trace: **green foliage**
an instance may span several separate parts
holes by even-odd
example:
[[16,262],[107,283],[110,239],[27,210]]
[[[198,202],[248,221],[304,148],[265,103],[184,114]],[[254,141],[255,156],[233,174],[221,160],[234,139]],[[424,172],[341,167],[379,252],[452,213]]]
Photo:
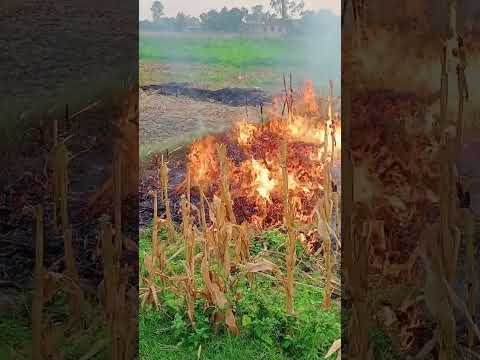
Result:
[[400,359],[398,352],[393,341],[381,328],[377,327],[371,327],[369,334],[369,343],[373,346],[375,359],[384,360],[389,360]]
[[[219,88],[230,87],[261,87],[274,94],[283,88],[283,74],[291,72],[293,76],[293,87],[303,86],[306,80],[312,80],[316,87],[321,87],[326,90],[329,79],[338,84],[340,80],[340,35],[327,36],[324,29],[309,31],[316,36],[294,35],[284,39],[237,35],[220,36],[210,33],[191,33],[175,34],[152,32],[140,32],[139,57],[140,65],[157,64],[169,65],[151,71],[149,83],[178,82],[188,82],[197,87]],[[335,86],[336,95],[339,87]]]
[[227,9],[225,6],[221,11],[211,10],[206,13],[202,13],[200,16],[202,27],[206,30],[212,31],[231,32],[240,32],[242,24],[245,18],[248,14],[248,10],[244,8],[241,9],[237,8]]
[[163,15],[164,13],[164,6],[159,0],[153,2],[151,9],[152,18],[154,22],[158,22]]
[[5,315],[0,316],[0,332],[2,340],[0,343],[0,352],[1,356],[8,356],[14,349],[18,349],[20,347],[25,343],[31,340],[31,333],[29,329],[29,323],[28,318],[15,313],[11,314]]
[[[201,346],[201,359],[222,359],[221,354],[224,358],[247,359],[255,359],[260,356],[265,359],[293,359],[306,360],[321,359],[333,341],[340,337],[340,314],[338,306],[326,311],[320,308],[322,300],[322,290],[302,287],[297,288],[295,297],[296,315],[292,316],[285,312],[283,288],[269,281],[257,278],[253,288],[249,287],[246,280],[239,281],[238,290],[242,295],[238,301],[232,301],[241,336],[237,338],[229,336],[223,326],[216,328],[210,323],[214,309],[205,307],[205,303],[200,299],[196,304],[196,327],[192,328],[186,317],[184,300],[167,291],[161,296],[162,306],[160,312],[152,308],[144,308],[140,316],[140,353],[142,359],[160,359],[160,351],[164,359],[195,359],[198,351]],[[270,233],[266,235],[275,241],[280,240]]]
[[[140,333],[139,346],[141,359],[183,359],[235,359],[244,360],[257,358],[279,360],[293,359],[304,360],[322,359],[331,345],[341,334],[339,306],[335,304],[329,309],[322,309],[323,290],[318,287],[318,282],[310,280],[317,274],[310,273],[311,278],[300,278],[300,274],[296,275],[298,280],[308,285],[298,284],[295,290],[295,316],[286,313],[284,288],[278,281],[264,278],[258,273],[251,288],[246,278],[242,278],[226,294],[229,302],[232,306],[241,335],[237,337],[230,337],[224,324],[212,325],[213,313],[220,310],[210,306],[202,299],[197,299],[195,306],[195,328],[190,324],[186,312],[185,298],[166,289],[158,296],[161,305],[159,310],[152,306],[141,308],[139,324]],[[255,256],[265,251],[277,254],[278,258],[272,260],[282,266],[286,235],[278,229],[272,229],[256,235],[251,244],[251,254]],[[140,257],[151,251],[151,231],[147,230],[140,237]],[[181,251],[169,264],[175,273],[180,274],[184,271],[184,262]],[[299,243],[297,253],[302,261],[312,261]],[[210,270],[223,277],[223,268],[214,261]],[[173,244],[167,247],[166,252],[171,256],[179,250],[178,246]],[[159,238],[165,240],[166,232],[159,232]],[[197,271],[197,284],[201,285],[202,281]],[[224,279],[228,285],[228,279]]]
[[293,44],[276,39],[253,39],[238,37],[224,39],[213,37],[164,37],[160,38],[143,34],[140,39],[139,46],[140,51],[139,56],[140,61],[151,61],[164,62],[213,64],[226,65],[245,70],[255,66],[271,66],[280,62],[284,65],[300,65],[305,62],[301,54],[290,51]]
[[277,250],[280,248],[285,246],[287,239],[286,235],[281,232],[277,229],[272,229],[261,233],[255,237],[251,244],[251,254],[254,256],[258,255],[261,251],[266,249],[269,250]]
[[[31,347],[32,335],[30,324],[31,315],[30,310],[30,305],[32,302],[32,293],[23,293],[16,296],[18,306],[7,313],[0,315],[0,332],[1,336],[0,347],[0,359],[10,359],[14,358],[14,354],[21,356],[28,356]],[[60,337],[57,350],[61,353],[62,359],[69,360],[75,360],[80,358],[91,350],[93,344],[99,340],[107,337],[105,328],[103,323],[97,320],[100,318],[99,310],[93,300],[87,297],[84,306],[85,312],[84,324],[88,324],[88,327],[81,326],[72,328],[67,332],[65,337]],[[55,323],[55,327],[62,327],[67,323],[68,317],[64,294],[61,293],[53,297],[53,299],[45,304],[44,315],[48,314],[48,318]],[[107,359],[106,353],[103,349],[90,359],[95,360],[100,360]]]

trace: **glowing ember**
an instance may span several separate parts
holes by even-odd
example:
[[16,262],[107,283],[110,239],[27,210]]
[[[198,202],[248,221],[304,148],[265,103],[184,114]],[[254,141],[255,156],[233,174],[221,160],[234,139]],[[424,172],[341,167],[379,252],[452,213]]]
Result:
[[228,180],[235,213],[239,221],[248,221],[260,228],[278,225],[282,222],[283,201],[282,192],[282,178],[279,155],[280,144],[286,139],[288,144],[288,154],[287,165],[290,196],[296,218],[303,222],[312,221],[313,211],[323,194],[324,186],[325,165],[333,159],[340,160],[340,115],[334,114],[330,106],[327,114],[323,115],[314,94],[312,85],[309,81],[300,99],[295,99],[293,114],[281,116],[283,101],[275,98],[273,107],[269,113],[269,122],[261,125],[242,120],[227,134],[219,136],[207,136],[193,143],[188,158],[191,165],[193,186],[201,186],[209,197],[219,194],[220,173],[216,145],[223,142],[226,146],[227,154]]

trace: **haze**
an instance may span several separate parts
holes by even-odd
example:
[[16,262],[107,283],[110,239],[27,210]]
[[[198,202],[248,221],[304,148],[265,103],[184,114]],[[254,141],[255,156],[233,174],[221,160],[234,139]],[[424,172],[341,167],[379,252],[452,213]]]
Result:
[[[165,8],[165,15],[171,17],[175,16],[179,11],[189,15],[198,16],[203,12],[206,12],[213,9],[220,9],[224,7],[230,8],[235,7],[245,7],[250,8],[255,5],[260,4],[269,7],[270,0],[205,0],[196,2],[191,0],[161,0]],[[341,0],[305,0],[306,9],[311,10],[327,9],[340,16],[341,8]],[[151,14],[150,9],[154,0],[139,0],[139,14],[140,20],[151,19]]]

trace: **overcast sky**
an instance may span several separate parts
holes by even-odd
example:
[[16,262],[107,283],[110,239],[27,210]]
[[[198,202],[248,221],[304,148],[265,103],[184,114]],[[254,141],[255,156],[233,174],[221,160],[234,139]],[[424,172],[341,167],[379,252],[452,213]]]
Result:
[[[185,14],[197,16],[206,11],[213,9],[220,9],[226,6],[227,8],[238,7],[245,7],[250,8],[255,5],[261,4],[268,8],[270,1],[268,0],[160,0],[163,4],[165,8],[165,16],[174,16],[180,11],[185,13]],[[341,0],[305,0],[306,8],[310,10],[328,9],[332,10],[335,14],[340,15],[341,4]],[[154,0],[139,0],[139,10],[140,20],[151,19],[151,14],[150,9]]]

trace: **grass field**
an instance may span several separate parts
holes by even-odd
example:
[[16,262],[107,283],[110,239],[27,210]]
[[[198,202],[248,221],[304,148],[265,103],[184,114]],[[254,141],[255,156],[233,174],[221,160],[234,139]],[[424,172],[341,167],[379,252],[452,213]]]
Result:
[[[31,359],[32,340],[31,319],[31,314],[32,294],[29,292],[25,292],[18,295],[16,299],[15,307],[11,307],[6,311],[0,313],[0,332],[1,336],[0,347],[0,360],[23,359]],[[85,321],[94,326],[87,328],[83,327],[77,328],[70,328],[70,333],[67,335],[61,331],[67,329],[62,321],[69,317],[66,307],[64,294],[60,294],[51,301],[45,304],[45,311],[50,315],[49,319],[55,322],[56,329],[60,330],[58,338],[52,339],[55,349],[63,360],[75,360],[80,359],[94,348],[99,338],[105,338],[106,334],[102,325],[96,326],[95,317]],[[104,346],[94,353],[87,359],[96,360],[105,360],[109,357],[105,350]],[[88,307],[93,304],[87,303]]]
[[[193,360],[198,359],[219,360],[228,359],[249,360],[253,359],[280,360],[294,359],[303,360],[321,359],[335,340],[340,338],[340,306],[338,302],[328,309],[322,309],[323,291],[316,281],[321,275],[317,273],[310,273],[309,277],[303,276],[300,268],[296,276],[302,284],[297,286],[295,297],[296,315],[288,315],[285,309],[285,298],[282,285],[267,278],[256,277],[254,287],[249,287],[246,279],[237,286],[242,296],[235,303],[235,309],[242,334],[238,337],[231,336],[223,329],[216,330],[211,324],[210,313],[212,309],[206,309],[201,300],[197,303],[195,312],[196,328],[192,328],[186,316],[184,298],[175,295],[168,290],[162,291],[159,296],[162,305],[159,310],[147,305],[141,310],[139,325],[139,338],[140,358],[147,360]],[[278,250],[285,243],[285,237],[277,229],[259,234],[252,244],[252,255],[256,255],[268,248],[273,251]],[[150,231],[140,238],[140,251],[141,265],[145,255],[151,252]],[[312,259],[298,246],[299,257],[307,268]],[[171,262],[177,271],[182,272],[184,262],[181,256]],[[174,248],[168,249],[170,258],[174,258]]]
[[[201,84],[205,87],[238,86],[253,86],[264,87],[268,90],[277,91],[283,89],[283,80],[282,73],[292,73],[294,82],[300,84],[308,79],[312,80],[319,86],[328,86],[328,80],[339,80],[340,72],[340,44],[338,44],[338,53],[334,48],[323,52],[318,41],[311,38],[290,38],[286,39],[262,37],[248,37],[237,35],[186,34],[140,33],[139,55],[141,70],[141,80],[145,82],[188,81]],[[155,64],[169,65],[169,70],[161,72],[156,68]]]

